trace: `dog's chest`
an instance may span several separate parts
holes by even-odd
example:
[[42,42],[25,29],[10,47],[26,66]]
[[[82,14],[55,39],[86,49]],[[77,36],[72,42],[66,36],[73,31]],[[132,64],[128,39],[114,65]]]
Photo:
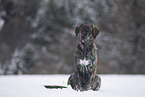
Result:
[[78,60],[75,60],[81,64],[85,65],[85,66],[89,63],[91,62],[89,61],[94,61],[95,59],[96,54],[95,56],[96,52],[96,50],[95,50],[93,45],[86,46],[82,45],[78,45],[75,52],[74,57],[74,58]]
[[91,60],[86,60],[86,58],[84,59],[80,59],[79,62],[80,65],[86,66],[90,64]]

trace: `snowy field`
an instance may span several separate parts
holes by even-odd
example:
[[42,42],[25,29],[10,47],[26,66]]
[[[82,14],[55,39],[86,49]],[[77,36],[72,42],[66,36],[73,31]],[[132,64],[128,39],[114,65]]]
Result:
[[[19,75],[17,76],[11,75],[7,76],[0,76],[0,97],[145,97],[145,75],[100,75],[102,80],[102,85],[99,91],[91,91],[93,90],[83,92],[79,92],[72,90],[70,86],[67,86],[67,82],[69,75]],[[66,86],[69,88],[59,89],[47,89],[42,85],[61,85]]]

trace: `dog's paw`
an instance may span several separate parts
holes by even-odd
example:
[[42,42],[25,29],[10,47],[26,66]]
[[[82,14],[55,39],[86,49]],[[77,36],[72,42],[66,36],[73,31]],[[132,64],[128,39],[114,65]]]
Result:
[[68,80],[67,85],[70,85],[72,88],[73,89],[78,91],[79,89],[78,90],[78,85],[76,81],[76,77],[75,77],[74,73],[72,74],[71,75]]
[[101,78],[100,77],[96,75],[93,81],[92,82],[91,89],[95,91],[98,91],[100,89],[101,85]]

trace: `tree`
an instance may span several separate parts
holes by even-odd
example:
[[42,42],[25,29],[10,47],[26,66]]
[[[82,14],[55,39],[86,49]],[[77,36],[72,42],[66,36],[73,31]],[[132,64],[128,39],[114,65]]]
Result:
[[2,67],[8,68],[7,63],[9,63],[15,50],[18,49],[18,50],[22,49],[25,44],[29,41],[30,41],[30,34],[32,33],[33,29],[31,25],[31,23],[33,19],[34,18],[37,11],[37,9],[39,5],[39,0],[5,0],[1,0],[0,3],[0,16],[4,23],[0,31],[0,50],[1,52],[0,57],[1,67],[4,68]]

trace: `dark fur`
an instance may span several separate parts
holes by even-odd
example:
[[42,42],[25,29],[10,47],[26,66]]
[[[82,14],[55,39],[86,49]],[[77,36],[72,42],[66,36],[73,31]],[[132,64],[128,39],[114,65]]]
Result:
[[[96,46],[94,42],[94,40],[99,33],[99,31],[95,26],[87,24],[82,24],[75,28],[75,32],[77,37],[77,45],[74,56],[74,73],[70,76],[68,81],[68,85],[71,85],[72,88],[76,90],[84,91],[89,90],[91,89],[96,91],[100,88],[101,82],[101,81],[100,77],[96,75],[97,63],[97,55],[96,50],[97,50]],[[89,60],[89,64],[88,65],[84,65],[80,64],[80,60],[84,60],[83,59]]]

